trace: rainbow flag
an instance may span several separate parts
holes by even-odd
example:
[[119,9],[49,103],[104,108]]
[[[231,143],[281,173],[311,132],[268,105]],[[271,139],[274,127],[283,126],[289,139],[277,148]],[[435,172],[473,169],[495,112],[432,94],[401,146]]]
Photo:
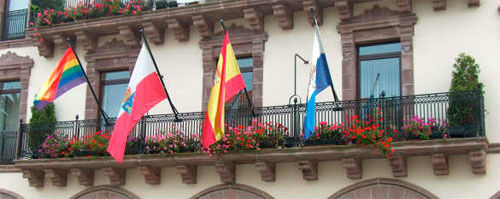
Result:
[[203,125],[202,136],[202,143],[203,147],[207,148],[223,137],[224,133],[224,104],[246,87],[242,76],[227,32],[226,31],[224,40],[221,49],[215,76],[214,86],[212,88]]
[[60,96],[72,88],[86,81],[82,70],[79,62],[77,61],[76,56],[72,48],[70,46],[66,51],[63,56],[59,62],[58,66],[53,70],[47,81],[43,84],[38,93],[35,97],[34,104],[37,109],[41,110],[49,104],[53,102],[56,98]]

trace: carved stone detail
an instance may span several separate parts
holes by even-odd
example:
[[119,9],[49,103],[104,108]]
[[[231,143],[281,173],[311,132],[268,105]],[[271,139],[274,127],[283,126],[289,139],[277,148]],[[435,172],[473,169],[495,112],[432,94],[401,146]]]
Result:
[[177,168],[177,172],[181,175],[182,181],[183,183],[188,184],[196,184],[197,182],[197,166],[195,165],[179,165],[175,168]]
[[366,9],[363,14],[355,16],[354,16],[352,21],[349,22],[354,23],[364,23],[362,22],[381,20],[387,19],[400,16],[398,11],[395,11],[388,9],[390,8],[385,7],[381,7],[377,4],[376,4],[370,9]]
[[136,30],[135,32],[130,26],[124,25],[122,25],[118,27],[120,36],[123,36],[125,45],[134,46],[139,44],[139,36]]
[[189,32],[190,30],[188,25],[183,23],[180,19],[174,18],[170,18],[166,20],[168,28],[173,30],[174,32],[174,38],[179,41],[188,41],[189,39]]
[[349,20],[352,18],[353,8],[352,2],[347,0],[342,0],[340,1],[336,1],[335,3],[335,7],[337,8],[339,15],[339,17],[342,21]]
[[161,183],[161,167],[146,166],[145,166],[138,167],[139,170],[142,176],[143,174],[144,176],[146,184],[157,185]]
[[469,8],[474,7],[479,7],[480,5],[480,0],[467,0],[467,3]]
[[438,11],[445,10],[446,8],[446,0],[432,0],[433,8],[434,11]]
[[7,81],[15,79],[19,80],[21,85],[20,100],[18,119],[26,120],[26,115],[28,104],[28,95],[29,87],[30,71],[34,63],[34,61],[28,56],[20,56],[10,51],[8,51],[0,56],[0,81]]
[[316,161],[310,160],[301,160],[297,162],[298,168],[298,169],[302,171],[303,177],[303,179],[309,181],[313,181],[318,180],[318,165]]
[[293,11],[291,7],[288,4],[284,3],[280,3],[272,6],[273,10],[273,15],[277,16],[279,22],[279,26],[284,30],[288,30],[293,29],[294,25],[293,16]]
[[110,183],[110,185],[115,186],[120,186],[125,185],[126,175],[126,169],[120,168],[109,168],[109,167],[103,169],[103,173],[104,175],[109,177]]
[[144,32],[146,35],[148,40],[154,44],[157,45],[162,45],[164,42],[164,38],[165,28],[161,27],[157,25],[152,22],[146,22],[142,24],[142,25]]
[[440,176],[441,175],[448,175],[449,173],[448,157],[447,155],[442,153],[437,153],[439,154],[433,154],[432,157],[433,171],[434,175]]
[[309,23],[314,26],[314,22],[310,8],[313,8],[314,10],[314,14],[315,14],[318,25],[319,26],[321,26],[323,23],[323,9],[319,4],[317,0],[306,0],[302,2],[303,6],[303,10],[306,12],[308,19]]
[[[66,50],[69,46],[69,45],[66,39],[67,37],[67,36],[59,34],[55,34],[57,35],[53,35],[52,38],[55,45],[56,46],[60,46],[62,50]],[[72,41],[74,41],[73,39]]]
[[36,170],[22,170],[23,174],[23,178],[27,178],[29,182],[29,186],[33,187],[40,188],[44,186],[44,172]]
[[472,173],[475,174],[486,174],[486,154],[485,150],[478,150],[480,151],[475,151],[469,152],[469,160],[471,163],[472,169]]
[[52,182],[52,185],[58,187],[65,187],[67,184],[67,170],[55,169],[46,169],[44,170],[45,174],[45,177],[49,178]]
[[411,12],[412,10],[412,0],[397,0],[396,3],[400,12]]
[[95,34],[91,34],[84,30],[82,30],[76,32],[76,39],[77,41],[82,43],[83,44],[83,48],[87,51],[92,51],[96,49],[98,44],[98,40]]
[[53,57],[54,49],[54,42],[47,39],[44,39],[44,41],[36,40],[35,44],[37,47],[39,51],[39,55],[44,57],[47,58]]
[[74,168],[70,170],[72,174],[76,176],[80,185],[85,186],[93,186],[94,184],[94,170],[92,169]]
[[207,19],[205,16],[201,15],[194,15],[192,16],[193,24],[198,27],[200,34],[203,37],[209,37],[213,35],[213,22]]
[[254,8],[247,8],[243,10],[244,12],[244,18],[248,20],[250,25],[251,29],[257,32],[263,32],[264,30],[264,15],[259,11]]
[[345,170],[348,178],[351,179],[361,179],[362,177],[362,162],[360,159],[356,158],[349,158],[345,159],[342,159],[342,163],[343,167]]
[[389,158],[389,162],[392,169],[393,176],[396,177],[407,177],[407,170],[408,172],[407,165],[407,158],[404,156],[398,155],[396,155]]
[[217,162],[215,165],[216,172],[219,173],[221,181],[221,182],[226,183],[234,183],[235,181],[235,164],[231,162]]
[[260,172],[262,180],[266,182],[275,182],[275,170],[276,164],[271,162],[261,161],[257,161],[255,164],[257,168],[258,171]]

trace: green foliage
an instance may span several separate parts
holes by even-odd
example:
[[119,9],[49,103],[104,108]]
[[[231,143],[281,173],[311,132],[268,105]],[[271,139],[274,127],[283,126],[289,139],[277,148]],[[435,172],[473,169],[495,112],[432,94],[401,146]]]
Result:
[[32,4],[31,7],[39,10],[52,9],[57,10],[61,10],[61,12],[64,8],[65,0],[32,0],[31,3]]
[[28,145],[31,149],[35,149],[39,147],[44,141],[48,135],[54,133],[55,129],[55,125],[57,121],[55,114],[55,107],[53,103],[52,103],[40,111],[38,111],[35,107],[31,106],[31,117],[29,121],[29,128]]
[[479,82],[479,74],[480,70],[479,66],[471,56],[461,53],[457,59],[456,57],[456,62],[453,66],[454,68],[450,91],[450,106],[448,109],[449,124],[452,126],[474,124],[478,121],[478,117],[479,111],[484,112],[484,110],[479,110],[477,103],[477,98],[472,98],[468,95],[464,95],[463,92],[472,91],[478,91],[474,94],[483,94],[483,84]]

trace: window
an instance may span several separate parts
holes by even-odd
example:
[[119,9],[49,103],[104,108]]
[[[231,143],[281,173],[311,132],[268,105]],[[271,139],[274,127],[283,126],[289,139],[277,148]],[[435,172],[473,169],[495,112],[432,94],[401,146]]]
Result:
[[11,81],[7,82],[0,82],[0,162],[7,162],[11,161],[14,157],[16,150],[16,137],[18,128],[20,100],[21,85],[19,81]]
[[1,82],[0,85],[0,131],[17,131],[18,127],[20,100],[20,96],[21,86],[19,81],[13,81],[9,82]]
[[28,0],[12,0],[7,2],[9,8],[7,12],[4,16],[3,26],[2,31],[3,31],[3,35],[2,39],[6,40],[11,39],[16,39],[23,38],[25,34],[24,30],[27,24],[26,21],[28,13],[28,7],[29,3]]
[[401,62],[401,43],[397,42],[398,43],[390,43],[365,46],[359,46],[358,51],[359,77],[359,98],[382,97],[392,97],[401,95],[401,80],[400,76],[401,72],[400,66]]
[[113,72],[106,72],[101,75],[102,95],[102,108],[110,118],[115,118],[118,116],[120,108],[125,92],[127,88],[130,76],[130,71],[115,71]]

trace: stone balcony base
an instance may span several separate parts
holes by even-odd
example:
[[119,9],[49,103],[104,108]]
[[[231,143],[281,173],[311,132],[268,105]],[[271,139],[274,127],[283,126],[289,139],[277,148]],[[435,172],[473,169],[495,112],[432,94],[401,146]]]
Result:
[[[146,154],[126,156],[121,165],[109,157],[89,158],[85,157],[71,158],[20,160],[15,160],[15,167],[23,171],[23,177],[29,180],[30,186],[43,187],[44,178],[49,178],[54,186],[66,186],[66,179],[68,174],[77,176],[79,183],[85,186],[93,186],[94,170],[103,169],[104,173],[110,180],[110,185],[125,185],[125,175],[128,168],[138,168],[148,184],[161,184],[161,167],[175,167],[181,176],[183,183],[190,184],[195,184],[197,180],[197,166],[214,165],[223,183],[233,183],[235,179],[235,164],[254,164],[261,175],[263,181],[270,182],[275,181],[275,164],[280,163],[286,163],[295,162],[302,173],[304,180],[313,181],[318,179],[318,162],[327,161],[340,161],[346,172],[347,177],[353,179],[362,179],[362,164],[365,159],[384,158],[373,149],[354,145],[325,145],[323,146],[308,146],[300,148],[272,149],[250,152],[233,153],[218,157],[210,157],[206,154],[198,153],[181,153],[174,156],[150,155]],[[471,166],[471,171],[475,174],[486,174],[486,153],[499,151],[495,149],[492,150],[486,138],[458,138],[460,139],[394,142],[395,155],[388,159],[394,177],[407,177],[407,170],[406,159],[410,156],[432,156],[433,171],[435,175],[448,175],[448,156],[455,155],[468,155]]]

